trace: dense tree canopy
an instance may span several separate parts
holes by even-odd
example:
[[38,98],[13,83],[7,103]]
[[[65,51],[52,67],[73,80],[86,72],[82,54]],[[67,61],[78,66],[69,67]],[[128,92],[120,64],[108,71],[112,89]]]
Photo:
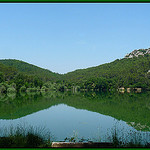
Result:
[[1,63],[3,64],[17,69],[18,72],[23,73],[29,75],[35,75],[42,79],[44,82],[45,80],[45,82],[50,80],[51,81],[55,81],[61,78],[61,75],[57,73],[54,73],[46,69],[41,68],[31,64],[18,60],[10,59],[6,59],[4,60],[0,60],[0,64]]

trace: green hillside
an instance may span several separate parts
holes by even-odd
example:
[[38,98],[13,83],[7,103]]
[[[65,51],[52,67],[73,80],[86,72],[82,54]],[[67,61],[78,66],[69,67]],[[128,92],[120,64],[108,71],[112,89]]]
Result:
[[17,73],[17,69],[16,69],[13,67],[7,66],[1,63],[0,64],[0,82],[2,82],[6,80],[8,81],[12,79]]
[[29,88],[28,91],[36,91],[43,87],[43,91],[46,88],[42,86],[45,84],[43,83],[50,82],[55,82],[61,79],[62,77],[62,75],[55,73],[54,73],[50,71],[36,66],[19,60],[10,59],[6,59],[4,60],[0,60],[0,93],[4,93],[16,91],[18,92],[21,90],[26,91],[28,87]]
[[83,88],[97,88],[95,89],[101,88],[105,89],[113,87],[113,88],[124,87],[141,87],[144,89],[149,89],[150,85],[150,54],[145,54],[147,55],[130,58],[128,58],[118,59],[110,63],[108,63],[94,67],[89,68],[85,69],[75,70],[77,71],[70,72],[64,75],[65,80],[71,83],[76,83],[82,87]]
[[63,75],[56,73],[54,73],[46,69],[43,69],[34,65],[18,60],[10,59],[0,60],[0,82],[6,81],[10,83],[14,83],[17,85],[17,89],[19,89],[23,86],[28,87],[42,87],[43,85],[47,88],[52,88],[52,82],[56,82],[59,87],[62,91],[69,88],[70,89],[76,86],[80,89],[87,90],[103,90],[118,89],[119,87],[123,87],[127,88],[129,87],[133,88],[138,87],[143,89],[141,90],[150,90],[150,49],[141,49],[139,50],[135,50],[129,54],[128,54],[122,59],[118,59],[110,63],[108,63],[94,67],[89,68],[85,69],[80,69]]
[[28,75],[35,75],[42,79],[44,81],[54,81],[58,80],[61,76],[60,74],[56,73],[54,73],[46,69],[41,68],[31,64],[18,60],[12,59],[3,59],[5,60],[0,60],[0,63],[5,64],[5,65],[13,67],[17,69],[18,71],[18,72],[27,74]]

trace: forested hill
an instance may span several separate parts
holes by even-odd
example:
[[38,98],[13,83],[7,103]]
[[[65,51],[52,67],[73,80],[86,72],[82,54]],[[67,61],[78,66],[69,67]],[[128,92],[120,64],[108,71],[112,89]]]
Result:
[[112,87],[116,88],[121,87],[141,87],[147,89],[149,89],[150,85],[150,49],[141,50],[140,48],[140,50],[136,50],[127,55],[131,56],[132,53],[132,57],[126,57],[122,59],[118,59],[110,63],[108,63],[94,67],[89,68],[85,69],[75,70],[77,71],[70,72],[64,75],[65,80],[71,83],[72,82],[76,83],[82,87],[85,88],[91,88],[93,85],[93,88],[108,88]]
[[0,84],[7,87],[4,83],[5,82],[10,85],[10,84],[15,83],[17,87],[16,88],[18,91],[23,85],[27,88],[33,87],[37,87],[52,88],[56,89],[56,83],[59,85],[57,88],[63,90],[66,88],[72,88],[77,85],[80,89],[95,90],[103,90],[116,89],[120,87],[126,87],[124,88],[133,87],[140,87],[146,90],[150,90],[150,48],[146,49],[135,50],[126,56],[122,59],[118,59],[110,63],[108,63],[94,67],[83,69],[77,70],[63,75],[61,74],[54,73],[46,69],[43,69],[34,65],[29,64],[25,62],[18,60],[10,59],[0,60]]
[[34,75],[38,77],[43,81],[45,82],[48,81],[55,81],[60,79],[61,77],[61,75],[57,73],[54,73],[46,69],[41,68],[31,64],[18,60],[12,59],[2,59],[4,60],[0,60],[0,63],[5,64],[3,65],[8,66],[14,68],[19,72],[27,75],[31,75],[35,76]]
[[2,80],[7,80],[7,81],[12,79],[17,73],[18,72],[16,68],[2,64],[1,62],[0,64],[0,82],[4,81]]

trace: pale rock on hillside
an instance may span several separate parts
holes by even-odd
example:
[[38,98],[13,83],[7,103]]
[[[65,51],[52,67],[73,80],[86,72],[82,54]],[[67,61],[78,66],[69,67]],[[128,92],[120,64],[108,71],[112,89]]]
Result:
[[125,56],[125,58],[131,58],[141,56],[139,55],[144,56],[145,54],[149,54],[150,56],[150,48],[146,49],[143,49],[135,50]]

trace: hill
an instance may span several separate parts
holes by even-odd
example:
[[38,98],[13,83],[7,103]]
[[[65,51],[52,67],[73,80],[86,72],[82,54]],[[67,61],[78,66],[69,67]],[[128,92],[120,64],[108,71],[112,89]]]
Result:
[[17,73],[17,69],[16,69],[13,67],[5,65],[1,63],[0,64],[0,82],[2,82],[6,80],[8,81],[12,79]]
[[55,81],[61,78],[61,75],[57,73],[54,73],[46,69],[41,68],[36,66],[23,61],[12,59],[3,59],[5,60],[0,60],[0,64],[1,63],[7,66],[11,67],[16,68],[17,71],[21,73],[23,73],[27,75],[33,75],[38,77],[44,81],[44,82],[49,81]]
[[124,87],[126,88],[130,87],[132,88],[136,87],[140,87],[144,90],[150,90],[150,48],[148,49],[143,49],[135,50],[125,56],[125,58],[115,60],[115,61],[94,67],[89,68],[85,69],[80,69],[63,75],[56,73],[54,73],[46,69],[43,69],[34,65],[18,60],[10,59],[0,60],[0,82],[5,81],[9,82],[9,84],[16,83],[18,91],[22,86],[29,87],[42,87],[43,85],[47,88],[51,88],[57,85],[55,84],[51,84],[52,82],[56,82],[58,86],[62,91],[66,88],[72,88],[77,85],[80,89],[91,90],[103,90],[116,89],[120,87]]
[[46,69],[43,69],[34,65],[18,60],[10,59],[3,59],[5,60],[0,60],[0,93],[5,93],[8,91],[12,91],[16,90],[18,91],[22,89],[23,87],[24,91],[26,88],[33,88],[30,90],[35,90],[35,86],[38,89],[43,87],[43,84],[49,81],[51,82],[55,82],[62,79],[62,75],[55,73],[52,72]]
[[[76,83],[82,87],[80,88],[84,88],[88,89],[92,88],[99,89],[99,88],[104,89],[112,88],[125,87],[141,87],[144,89],[149,89],[150,85],[150,49],[142,49],[131,52],[128,56],[132,59],[127,59],[127,54],[126,57],[122,59],[118,59],[110,63],[108,63],[94,67],[89,68],[85,69],[81,69],[71,72],[68,73],[64,75],[65,80],[71,83]],[[142,55],[136,55],[137,53],[140,54],[142,53]],[[132,57],[130,57],[131,55],[132,53]]]

